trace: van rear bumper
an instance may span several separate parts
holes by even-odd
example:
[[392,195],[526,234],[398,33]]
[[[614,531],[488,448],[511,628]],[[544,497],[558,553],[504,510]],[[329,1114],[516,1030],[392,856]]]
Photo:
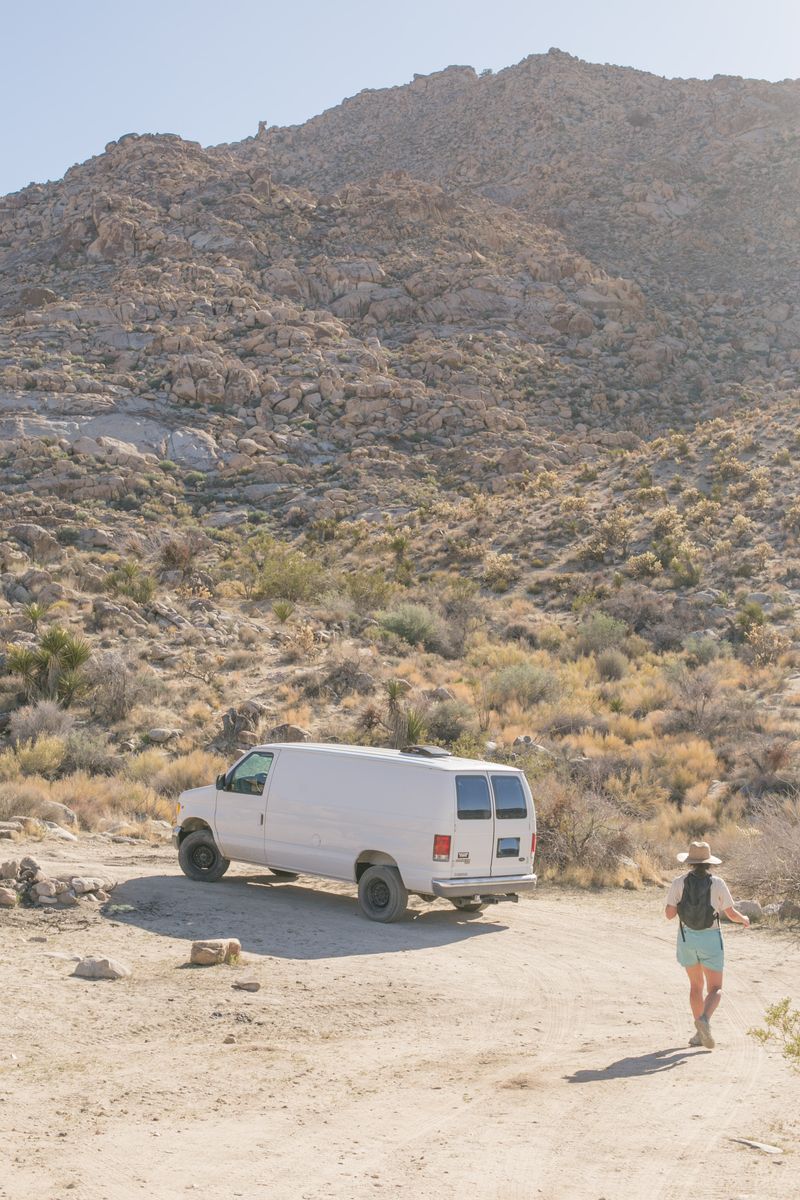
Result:
[[520,875],[439,879],[432,879],[432,889],[435,895],[446,898],[486,895],[487,896],[516,894],[534,890],[537,885],[537,874]]

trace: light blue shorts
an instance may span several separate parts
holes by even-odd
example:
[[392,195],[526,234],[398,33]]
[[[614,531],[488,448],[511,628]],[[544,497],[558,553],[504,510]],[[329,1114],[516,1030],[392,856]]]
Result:
[[677,937],[677,959],[681,966],[690,967],[699,964],[710,970],[722,971],[724,967],[724,950],[721,932],[717,927],[698,931],[683,926],[683,936],[679,927]]

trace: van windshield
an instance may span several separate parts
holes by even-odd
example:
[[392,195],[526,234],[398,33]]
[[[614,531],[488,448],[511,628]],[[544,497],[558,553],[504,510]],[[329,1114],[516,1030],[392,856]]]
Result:
[[527,817],[527,807],[526,800],[520,779],[514,775],[492,775],[492,782],[495,798],[495,810],[497,819],[523,819]]
[[460,820],[490,820],[492,815],[488,782],[483,776],[456,776],[457,800],[457,815]]

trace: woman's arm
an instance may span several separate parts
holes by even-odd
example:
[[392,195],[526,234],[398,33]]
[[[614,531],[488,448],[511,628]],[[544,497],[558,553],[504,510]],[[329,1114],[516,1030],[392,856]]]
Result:
[[746,927],[750,927],[750,921],[748,917],[737,910],[735,907],[731,906],[723,911],[725,916],[733,923],[737,923]]
[[676,906],[669,904],[667,904],[665,908],[665,915],[667,920],[671,920],[676,917],[678,911]]

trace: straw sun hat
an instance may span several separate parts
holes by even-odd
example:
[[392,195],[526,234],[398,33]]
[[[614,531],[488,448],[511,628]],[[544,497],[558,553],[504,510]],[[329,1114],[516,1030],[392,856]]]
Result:
[[706,842],[691,841],[689,851],[680,853],[676,856],[678,861],[691,866],[704,864],[717,865],[721,863],[721,860],[710,853],[710,845]]

